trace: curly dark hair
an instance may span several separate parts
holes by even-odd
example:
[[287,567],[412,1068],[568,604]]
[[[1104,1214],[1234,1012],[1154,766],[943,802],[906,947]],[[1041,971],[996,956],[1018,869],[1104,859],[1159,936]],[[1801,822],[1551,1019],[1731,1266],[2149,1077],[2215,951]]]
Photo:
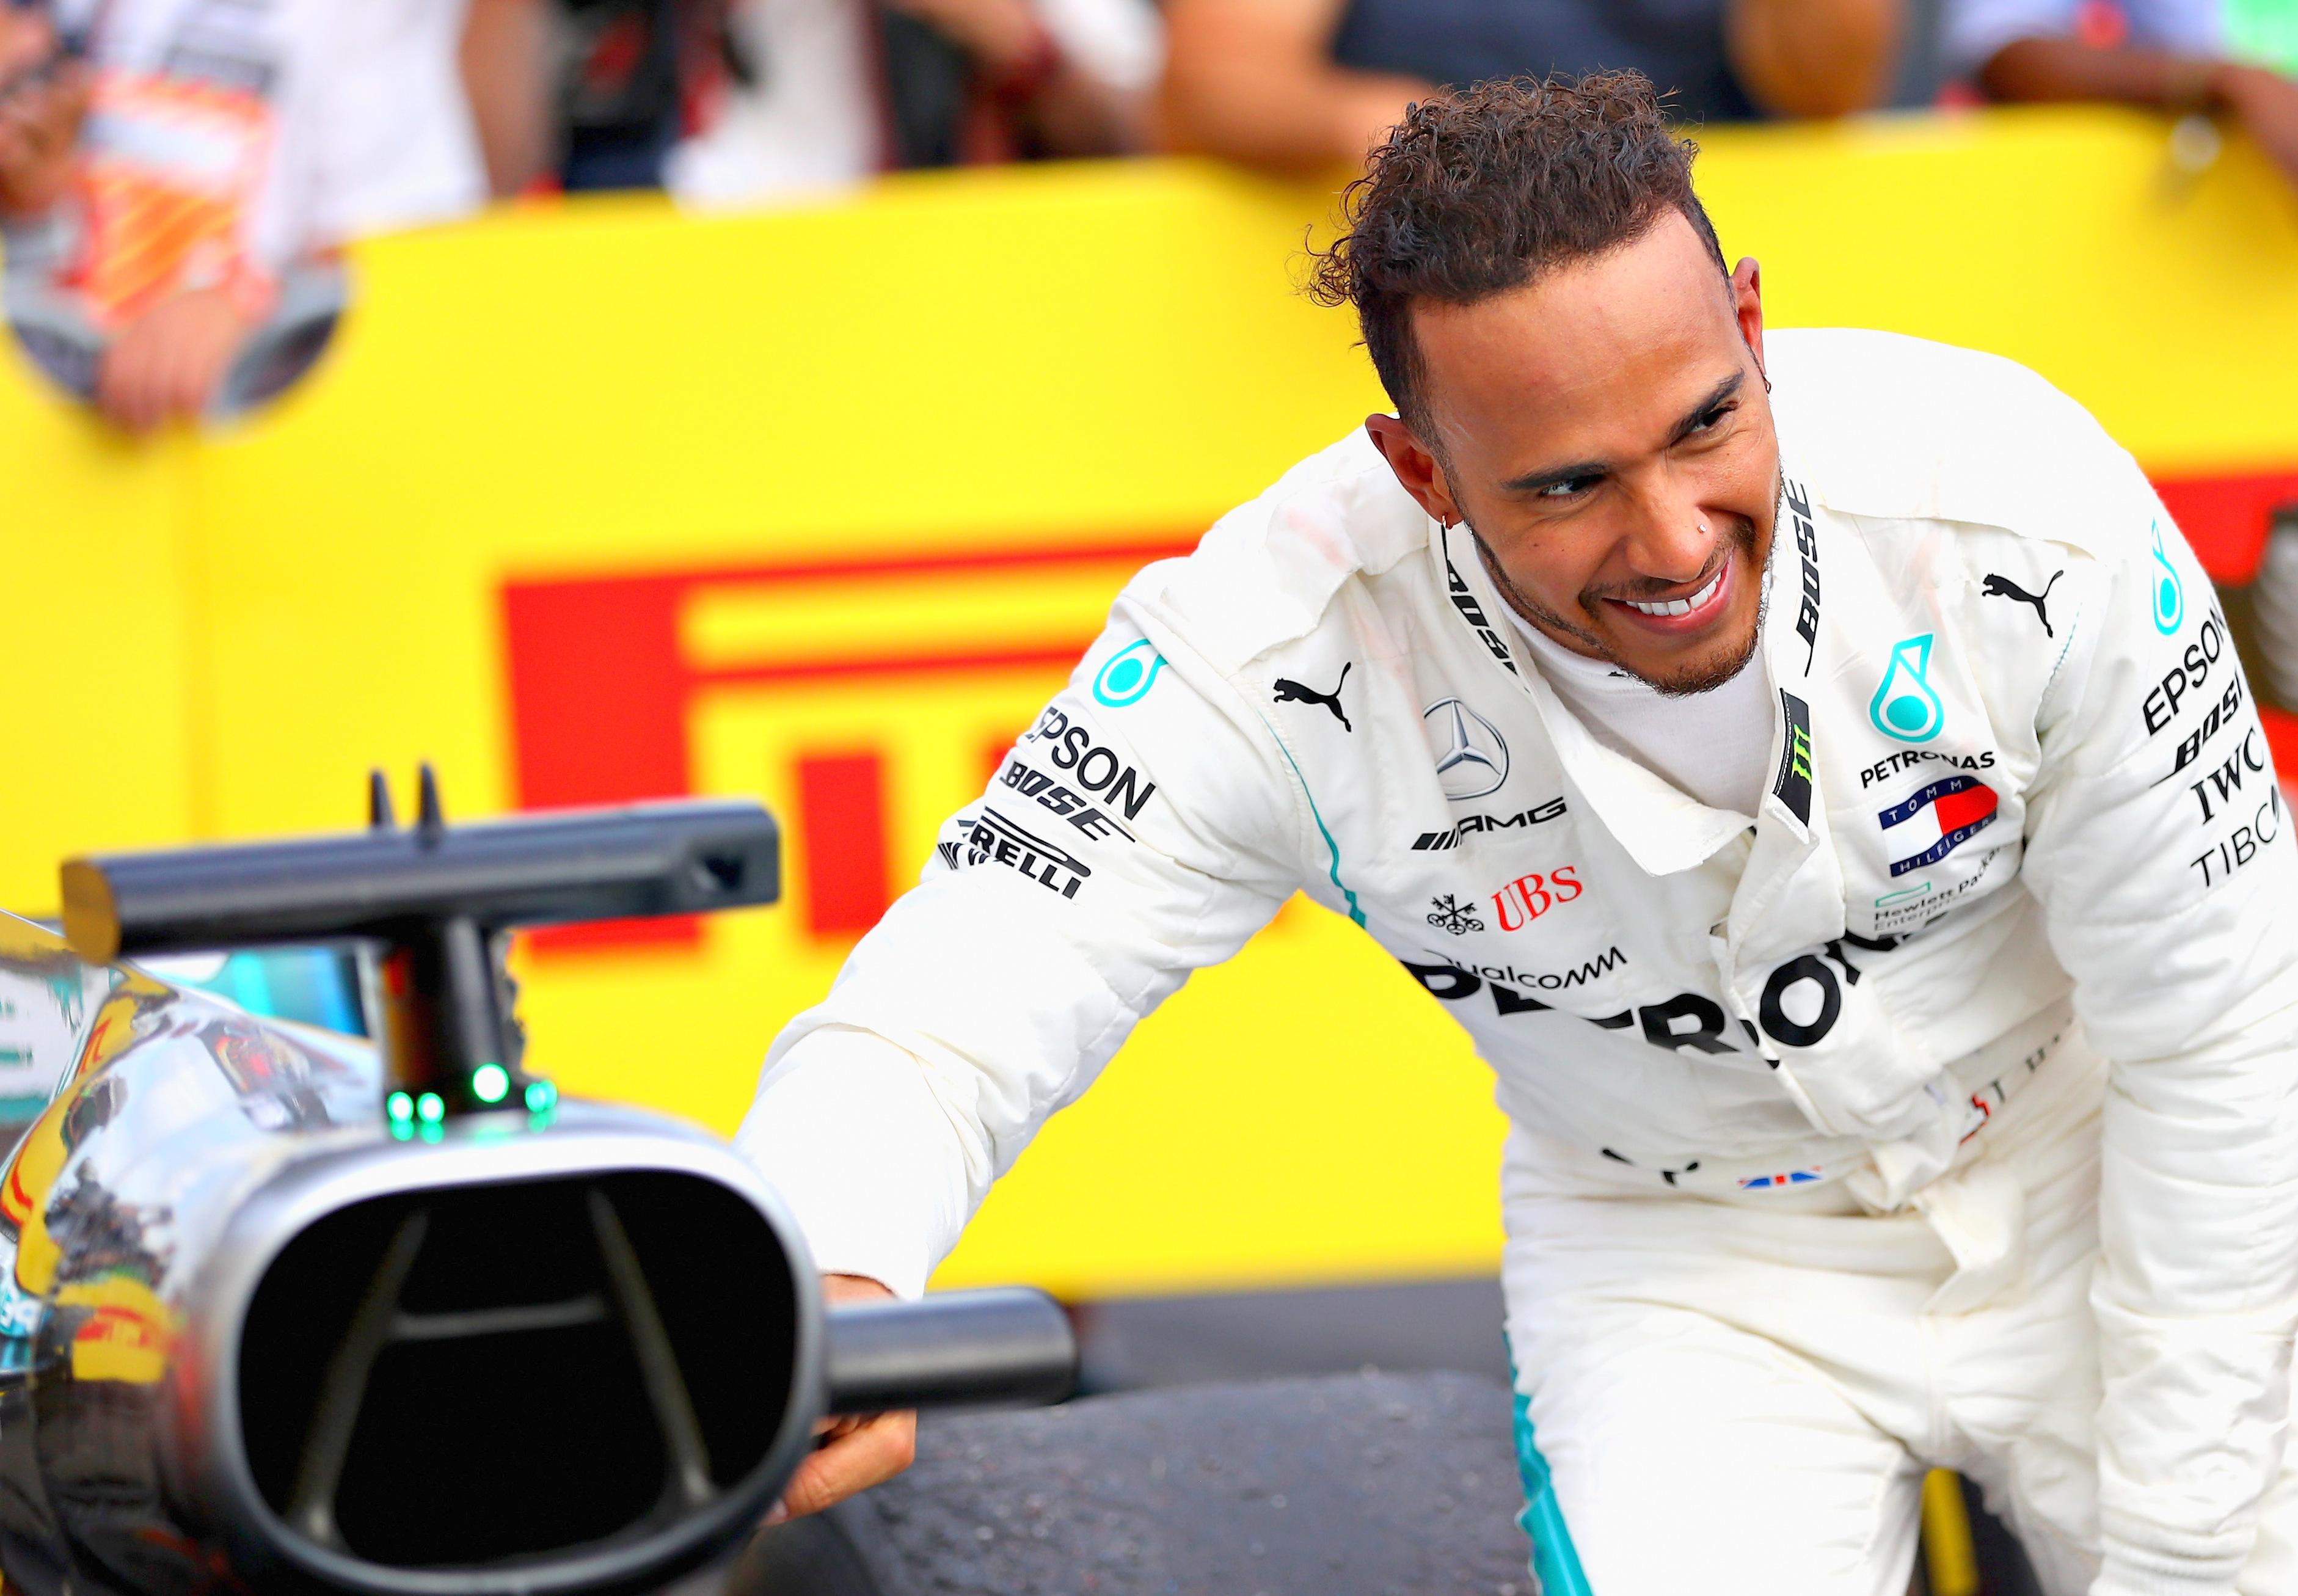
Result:
[[1312,251],[1308,296],[1325,306],[1354,305],[1369,356],[1399,413],[1426,438],[1425,375],[1410,325],[1411,304],[1419,298],[1460,306],[1524,285],[1556,266],[1602,253],[1636,240],[1671,209],[1686,216],[1728,279],[1721,245],[1690,178],[1697,145],[1670,131],[1650,80],[1636,71],[1491,80],[1413,103],[1342,196],[1342,236],[1327,250]]

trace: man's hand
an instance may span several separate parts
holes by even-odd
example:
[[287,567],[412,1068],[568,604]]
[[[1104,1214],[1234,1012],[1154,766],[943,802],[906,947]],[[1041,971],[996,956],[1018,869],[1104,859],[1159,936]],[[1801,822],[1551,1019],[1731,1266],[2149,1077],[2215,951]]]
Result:
[[1427,95],[1433,86],[1409,76],[1338,67],[1331,59],[1331,42],[1344,16],[1344,0],[1170,0],[1163,8],[1168,31],[1168,64],[1161,89],[1166,136],[1176,149],[1211,154],[1278,172],[1318,172],[1361,166],[1368,149],[1381,142],[1411,101]]
[[123,329],[104,352],[98,373],[96,401],[99,409],[118,426],[132,433],[148,433],[173,417],[196,418],[205,407],[251,327],[247,317],[227,292],[219,287],[186,292],[157,304]]
[[0,4],[0,215],[29,215],[45,211],[62,196],[69,177],[73,149],[88,103],[89,78],[83,62],[54,59],[58,41],[46,16]]
[[993,80],[1027,70],[1036,54],[1045,48],[1046,29],[1028,0],[895,0],[896,6],[935,28],[966,51]]
[[[843,1416],[823,1419],[817,1431],[817,1449],[800,1467],[787,1485],[781,1501],[769,1516],[768,1523],[816,1512],[906,1469],[915,1455],[916,1413],[905,1411],[857,1417]],[[824,1275],[822,1284],[825,1302],[831,1304],[891,1299],[893,1294],[878,1281],[862,1276]]]
[[1725,11],[1726,44],[1732,67],[1752,98],[1766,112],[1788,117],[1838,117],[1879,105],[1888,95],[1905,28],[1901,0],[1730,0]]
[[2245,129],[2292,183],[2298,184],[2298,83],[2262,67],[2228,63],[2216,68],[2211,81],[2211,95]]
[[2298,82],[2264,67],[2185,56],[2151,49],[2095,48],[2071,38],[2030,37],[2013,41],[1999,49],[1979,70],[1980,84],[1995,99],[2014,102],[2114,101],[2145,105],[2178,115],[2207,110],[2224,112],[2240,124],[2292,182],[2298,185]]

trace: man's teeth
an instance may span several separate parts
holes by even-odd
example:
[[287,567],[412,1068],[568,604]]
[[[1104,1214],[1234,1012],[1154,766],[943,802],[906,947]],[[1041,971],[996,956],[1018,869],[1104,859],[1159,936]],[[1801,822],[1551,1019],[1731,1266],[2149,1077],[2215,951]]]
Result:
[[1714,597],[1724,574],[1720,568],[1706,585],[1687,599],[1655,603],[1626,601],[1630,607],[1642,613],[1657,616],[1682,616],[1703,607]]

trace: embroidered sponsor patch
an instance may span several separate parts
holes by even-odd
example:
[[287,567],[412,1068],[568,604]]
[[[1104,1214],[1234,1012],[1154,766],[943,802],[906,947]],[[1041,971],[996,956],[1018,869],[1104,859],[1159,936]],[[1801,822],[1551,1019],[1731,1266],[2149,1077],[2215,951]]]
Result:
[[1968,775],[1955,774],[1928,783],[1905,800],[1880,811],[1878,818],[1893,847],[1914,846],[1916,850],[1889,864],[1893,879],[1938,862],[1996,818],[1999,800],[1993,789]]

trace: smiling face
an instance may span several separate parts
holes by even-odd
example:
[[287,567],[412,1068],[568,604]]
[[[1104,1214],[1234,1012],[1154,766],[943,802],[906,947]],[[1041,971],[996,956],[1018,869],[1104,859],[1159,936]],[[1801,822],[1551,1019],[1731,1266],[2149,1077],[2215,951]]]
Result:
[[1412,319],[1433,441],[1395,417],[1369,418],[1367,427],[1403,484],[1434,517],[1474,530],[1500,590],[1525,618],[1567,649],[1608,661],[1667,693],[1701,692],[1729,680],[1753,657],[1780,488],[1778,448],[1762,369],[1759,280],[1750,260],[1725,284],[1703,239],[1673,210],[1625,245],[1553,269],[1525,286],[1460,305],[1417,302]]

